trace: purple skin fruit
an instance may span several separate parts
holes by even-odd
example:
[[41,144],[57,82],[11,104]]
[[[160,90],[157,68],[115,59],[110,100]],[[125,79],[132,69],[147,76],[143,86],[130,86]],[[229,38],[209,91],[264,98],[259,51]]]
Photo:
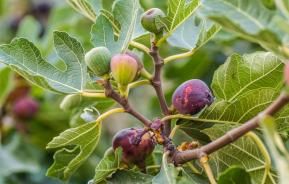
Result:
[[174,107],[179,113],[184,114],[191,114],[191,115],[195,114],[199,112],[206,106],[208,106],[212,104],[214,99],[212,94],[210,90],[206,84],[202,81],[197,79],[194,79],[187,81],[180,85],[175,91],[172,98],[172,102]]
[[144,129],[136,128],[129,128],[119,131],[113,138],[113,150],[118,149],[116,148],[121,147],[123,151],[122,156],[122,161],[127,164],[130,165],[131,163],[135,164],[141,168],[145,167],[144,166],[145,161],[146,157],[150,155],[153,151],[154,149],[155,143],[153,139],[148,132],[143,132],[145,131]]
[[25,97],[18,99],[13,105],[13,112],[16,117],[20,119],[30,119],[34,117],[38,111],[39,107],[39,106],[38,102],[33,99],[29,97]]

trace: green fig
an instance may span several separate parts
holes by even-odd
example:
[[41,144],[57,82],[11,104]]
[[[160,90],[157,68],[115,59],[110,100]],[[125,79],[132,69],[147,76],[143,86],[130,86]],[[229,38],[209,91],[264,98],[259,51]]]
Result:
[[118,54],[113,57],[112,57],[110,65],[113,78],[122,86],[126,86],[130,83],[133,82],[137,74],[138,70],[138,63],[135,58],[127,54]]
[[143,14],[141,19],[141,23],[143,27],[143,28],[152,33],[158,34],[162,32],[164,28],[164,24],[159,20],[164,17],[165,17],[165,15],[163,11],[157,8],[151,8]]
[[90,50],[90,51],[86,53],[85,57],[85,61],[90,70],[91,70],[95,73],[94,74],[101,77],[109,73],[110,69],[111,54],[109,50],[105,47],[97,47]]

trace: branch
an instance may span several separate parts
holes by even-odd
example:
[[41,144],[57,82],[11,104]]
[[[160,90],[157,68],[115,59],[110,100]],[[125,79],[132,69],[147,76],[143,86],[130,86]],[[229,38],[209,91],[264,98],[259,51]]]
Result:
[[130,114],[143,123],[145,126],[150,127],[151,121],[149,120],[141,114],[133,109],[130,105],[127,99],[127,98],[121,96],[114,90],[113,89],[111,85],[109,80],[104,80],[102,84],[105,90],[105,95],[113,99],[121,105],[125,111],[126,112]]
[[[153,42],[152,47],[150,53],[150,54],[154,61],[155,69],[153,77],[151,81],[151,83],[155,90],[160,104],[161,109],[164,115],[169,115],[170,113],[166,100],[164,96],[162,88],[161,75],[161,71],[164,64],[164,62],[162,58],[161,58],[159,54],[158,48]],[[169,135],[171,130],[170,120],[164,123],[164,131],[165,135]]]
[[262,112],[258,115],[253,118],[240,126],[229,131],[224,135],[213,141],[199,148],[193,150],[189,150],[181,152],[175,152],[173,156],[174,163],[177,165],[182,164],[194,159],[200,159],[203,155],[208,155],[214,152],[235,141],[250,131],[258,127],[260,118],[264,115],[269,115],[273,116],[275,114],[288,103],[289,103],[289,97],[288,93],[284,92],[282,92],[278,98],[268,107]]

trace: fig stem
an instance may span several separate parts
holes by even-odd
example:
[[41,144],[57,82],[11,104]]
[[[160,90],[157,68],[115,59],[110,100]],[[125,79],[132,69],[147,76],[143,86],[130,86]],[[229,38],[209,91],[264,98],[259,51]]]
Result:
[[128,87],[130,89],[145,85],[149,85],[150,83],[150,81],[148,80],[140,80],[129,84]]
[[191,50],[187,52],[175,55],[169,56],[166,58],[164,58],[164,64],[166,64],[172,61],[185,58],[192,56],[195,52],[196,50],[194,49],[192,50]]
[[214,152],[235,141],[246,134],[250,131],[255,129],[255,128],[259,127],[259,123],[260,119],[262,119],[263,116],[268,115],[272,116],[282,109],[283,107],[289,103],[289,94],[285,91],[283,91],[276,100],[263,111],[245,123],[238,127],[234,128],[226,133],[226,134],[211,142],[201,147],[197,148],[193,150],[189,150],[181,152],[175,152],[173,156],[173,160],[176,165],[185,163],[192,160],[201,158],[204,155],[208,155]]
[[208,155],[207,157],[206,155],[200,158],[200,162],[206,173],[206,175],[207,175],[210,182],[210,184],[217,184],[215,179],[211,168],[208,161],[209,161]]
[[205,122],[219,124],[227,124],[236,125],[239,123],[229,121],[225,121],[215,120],[204,119],[192,116],[192,115],[177,114],[171,115],[166,116],[160,120],[164,122],[165,121],[175,119],[183,119],[190,120],[198,122]]
[[135,41],[131,41],[130,44],[132,46],[143,51],[148,54],[149,54],[150,50],[149,48],[142,44]]
[[118,113],[122,113],[126,111],[122,108],[114,108],[116,109],[112,109],[104,113],[97,118],[96,122],[100,122],[104,120],[106,118],[112,115],[113,114]]
[[149,80],[153,79],[152,78],[152,75],[143,67],[141,71],[141,76]]
[[[163,114],[167,116],[168,115],[170,115],[170,112],[165,98],[164,95],[162,87],[161,74],[162,68],[164,64],[163,60],[160,55],[159,52],[158,48],[153,42],[150,53],[150,54],[153,59],[154,63],[154,68],[155,68],[152,80],[151,79],[151,83],[155,90],[158,98],[159,99],[159,103]],[[170,121],[166,121],[164,125],[164,134],[167,136],[169,136],[171,130],[171,126]]]
[[143,123],[146,127],[150,127],[151,123],[151,121],[141,114],[135,110],[131,107],[127,98],[125,97],[123,97],[112,88],[111,84],[109,79],[105,80],[99,81],[101,82],[105,90],[105,95],[110,98],[111,98],[117,102],[122,106],[125,111],[126,112],[130,114]]
[[179,125],[175,125],[170,134],[169,137],[171,140],[173,138],[176,132],[179,128]]
[[105,93],[100,93],[86,92],[82,92],[81,95],[85,97],[101,98],[106,98],[106,97]]

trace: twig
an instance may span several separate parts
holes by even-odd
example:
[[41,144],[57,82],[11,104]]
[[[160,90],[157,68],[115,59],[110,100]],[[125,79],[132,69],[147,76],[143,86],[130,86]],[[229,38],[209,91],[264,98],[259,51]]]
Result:
[[170,62],[175,60],[180,59],[186,58],[192,56],[195,52],[195,50],[190,50],[190,51],[183,53],[175,55],[170,56],[166,58],[164,58],[164,64],[166,64]]
[[113,99],[117,102],[124,108],[125,112],[129,113],[130,114],[136,118],[144,124],[145,126],[150,127],[151,121],[149,120],[141,114],[133,109],[130,105],[127,99],[127,98],[120,96],[112,87],[109,80],[104,80],[102,84],[105,90],[105,95]]
[[240,126],[229,131],[224,135],[217,139],[199,148],[197,148],[193,150],[189,150],[181,152],[175,152],[173,156],[174,163],[177,165],[182,164],[194,159],[198,159],[205,155],[208,155],[214,152],[235,141],[250,131],[258,127],[260,118],[264,115],[273,115],[276,113],[288,103],[289,103],[289,97],[288,93],[284,92],[282,92],[278,98],[268,107],[262,112],[258,115]]
[[116,109],[112,109],[106,112],[99,116],[96,120],[96,122],[100,122],[104,120],[106,118],[112,115],[112,114],[125,112],[126,111],[122,108],[114,108]]
[[208,178],[211,184],[217,184],[214,178],[214,176],[208,161],[208,159],[209,161],[208,156],[203,156],[200,158],[200,162],[205,171],[207,176],[208,176]]
[[148,54],[149,54],[150,50],[149,48],[142,44],[135,41],[131,41],[130,44],[130,45],[143,51]]
[[[153,44],[151,49],[150,54],[154,61],[155,69],[153,77],[151,81],[151,83],[155,90],[160,104],[161,109],[164,115],[169,115],[170,113],[166,100],[164,96],[162,88],[161,75],[161,71],[164,64],[163,60],[160,56],[159,54],[158,47]],[[170,133],[171,129],[170,121],[166,121],[164,125],[164,132],[167,137]]]

